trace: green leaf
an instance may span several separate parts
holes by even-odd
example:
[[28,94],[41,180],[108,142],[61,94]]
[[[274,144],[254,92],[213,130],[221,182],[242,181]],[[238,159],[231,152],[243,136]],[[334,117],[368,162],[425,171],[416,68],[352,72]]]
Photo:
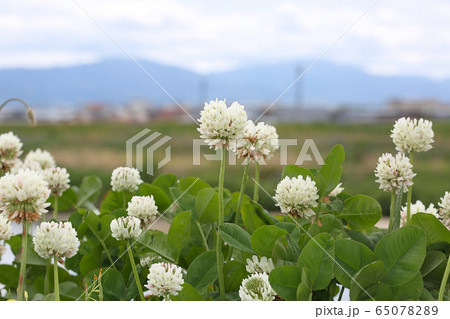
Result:
[[83,294],[83,290],[75,283],[71,281],[64,281],[66,282],[62,282],[59,284],[61,299],[64,300],[71,300],[69,301],[77,300]]
[[352,277],[364,266],[374,261],[374,253],[366,246],[359,242],[348,239],[335,240],[335,250],[336,264],[334,270],[335,275],[341,284],[348,288],[351,288]]
[[419,213],[412,215],[411,219],[408,225],[415,225],[423,229],[425,233],[427,241],[427,244],[442,242],[450,243],[450,232],[434,215],[427,213]]
[[344,229],[346,233],[350,238],[363,244],[368,247],[372,250],[375,248],[375,245],[371,239],[371,238],[366,235],[362,233],[357,231],[344,228]]
[[430,273],[443,263],[446,262],[447,258],[445,254],[443,252],[437,251],[429,251],[431,252],[427,252],[423,265],[421,266],[420,273],[421,271],[423,277],[427,276]]
[[345,158],[345,154],[344,149],[342,145],[335,145],[326,158],[324,164],[321,168],[317,175],[316,181],[319,191],[318,193],[321,199],[322,198],[330,193],[339,183],[341,178],[342,172],[342,164]]
[[170,262],[174,263],[177,256],[177,252],[172,249],[168,242],[168,235],[160,231],[154,230],[148,230],[138,237],[137,242],[145,247],[145,249],[149,249],[164,259]]
[[104,295],[104,300],[123,300],[123,296],[125,295],[126,287],[126,283],[122,275],[119,271],[114,268],[109,268],[108,270],[104,269],[102,273],[101,282],[103,287]]
[[382,279],[383,282],[393,286],[398,286],[412,279],[419,270],[425,258],[426,252],[426,240],[424,232],[420,228],[413,226],[406,226],[386,235],[380,240],[375,248],[375,254],[376,258],[384,262],[385,268],[385,273]]
[[242,282],[248,275],[245,264],[237,260],[231,260],[225,264],[223,269],[224,273],[225,289],[226,292],[238,291]]
[[200,293],[192,286],[188,283],[184,283],[182,286],[182,290],[180,291],[178,295],[174,296],[172,294],[171,299],[171,300],[176,301],[204,301],[204,299]]
[[352,280],[350,291],[350,297],[352,301],[361,300],[378,300],[383,299],[389,294],[385,290],[385,285],[377,287],[376,285],[383,276],[385,271],[384,264],[381,260],[377,260],[365,266],[358,271],[354,277],[354,280]]
[[164,174],[158,176],[153,180],[152,184],[159,187],[161,189],[169,196],[170,196],[170,187],[176,186],[175,185],[177,181],[177,177],[173,174]]
[[77,207],[80,207],[87,202],[95,202],[97,198],[100,194],[102,187],[102,183],[101,179],[97,176],[87,176],[83,178],[83,179],[79,189],[78,196]]
[[254,254],[255,254],[254,250],[251,247],[251,235],[242,228],[235,224],[226,223],[219,226],[219,233],[222,239],[226,242],[231,246],[237,249]]
[[184,178],[179,179],[179,188],[182,192],[187,190],[187,193],[196,196],[201,189],[207,188],[211,188],[211,186],[197,177],[188,177]]
[[299,267],[295,265],[288,265],[284,266],[278,267],[271,271],[269,276],[269,280],[270,284],[275,291],[284,299],[290,301],[295,301],[297,298],[297,289],[301,281],[301,271]]
[[217,269],[216,250],[211,250],[203,253],[193,260],[189,267],[187,271],[186,282],[192,285],[195,289],[201,293],[205,293],[208,287],[214,283],[218,276]]
[[19,275],[19,269],[11,265],[0,264],[0,283],[4,285],[6,289],[9,288],[13,288],[17,287]]
[[[71,209],[75,207],[77,203],[77,195],[74,189],[70,188],[63,192],[63,194],[58,199],[58,207],[59,211],[65,211]],[[51,196],[49,200],[50,200],[52,207],[54,207],[54,203],[55,197]]]
[[393,288],[393,296],[392,300],[401,301],[408,301],[417,300],[421,295],[423,291],[423,280],[420,272],[416,272],[418,273],[410,280],[400,286]]
[[258,255],[272,257],[272,251],[275,244],[278,239],[286,235],[287,231],[272,225],[265,225],[256,229],[251,236],[251,245],[254,251],[256,251]]
[[190,210],[194,210],[195,196],[192,195],[179,189],[180,188],[171,187],[170,190],[173,201],[174,201],[185,211]]
[[255,210],[255,207],[250,203],[243,202],[241,209],[241,214],[242,220],[246,229],[250,234],[254,232],[257,228],[261,226],[266,225],[266,223],[263,219],[259,217]]
[[301,167],[294,165],[288,165],[283,168],[282,173],[281,179],[284,179],[286,176],[291,178],[295,177],[302,176],[306,179],[306,176],[310,176],[311,179],[315,181],[316,179],[315,175],[309,170],[303,167]]
[[358,230],[366,230],[372,227],[381,219],[382,215],[382,209],[380,204],[376,200],[371,197],[364,195],[355,195],[345,201],[345,208],[343,214],[341,215],[347,222],[351,228]]
[[303,249],[298,259],[298,265],[300,268],[307,267],[311,275],[312,281],[313,282],[312,289],[317,290],[323,289],[327,287],[333,277],[334,264],[335,248],[334,242],[330,234],[322,233],[312,238]]
[[158,186],[146,183],[145,183],[141,185],[140,184],[139,190],[138,192],[140,196],[153,196],[154,199],[160,213],[164,213],[170,206],[172,202],[171,198],[161,189]]
[[131,199],[133,195],[131,193],[127,192],[117,192],[110,190],[106,193],[106,194],[103,200],[100,205],[100,211],[103,213],[110,213],[116,210],[120,209],[124,209],[124,197],[125,195],[125,202],[128,203]]
[[[312,237],[320,233],[328,233],[335,237],[337,237],[341,236],[343,230],[343,226],[342,222],[333,215],[331,214],[322,214],[319,218],[321,226],[318,225],[318,223],[315,223],[310,226],[308,230],[308,234]],[[310,238],[309,235],[308,238]]]
[[206,188],[199,190],[195,199],[195,215],[197,220],[202,223],[211,223],[217,220],[218,218],[219,205],[218,202],[218,194],[215,189],[211,188]]
[[186,211],[177,215],[173,220],[170,227],[168,234],[168,242],[172,249],[179,255],[183,247],[188,243],[190,239],[190,235],[191,215],[192,215],[191,211]]
[[101,249],[100,247],[83,256],[81,260],[80,265],[81,276],[85,276],[94,269],[101,267],[102,259]]

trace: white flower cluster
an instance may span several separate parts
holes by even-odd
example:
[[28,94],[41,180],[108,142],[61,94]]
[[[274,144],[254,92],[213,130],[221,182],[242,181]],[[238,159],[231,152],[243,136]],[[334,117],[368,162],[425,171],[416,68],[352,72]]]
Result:
[[19,138],[11,132],[0,134],[0,171],[6,172],[10,170],[14,165],[17,161],[22,152],[22,147],[23,145]]
[[[411,204],[410,216],[411,216],[418,213],[428,213],[433,215],[439,218],[438,211],[434,206],[434,204],[430,204],[428,208],[426,208],[424,204],[419,200],[417,200],[415,204]],[[403,226],[406,224],[407,220],[407,206],[403,206],[401,212],[401,225]]]
[[53,157],[48,151],[44,150],[42,150],[38,148],[37,150],[31,151],[26,155],[25,159],[25,163],[28,161],[33,161],[39,163],[39,164],[42,170],[43,169],[52,168],[56,166],[56,163]]
[[9,240],[12,234],[10,221],[8,221],[8,219],[2,215],[0,215],[0,240]]
[[274,152],[279,148],[278,134],[275,127],[261,122],[255,125],[254,121],[248,120],[243,137],[236,142],[236,153],[241,158],[247,158],[259,162],[272,157]]
[[444,225],[450,230],[450,192],[447,191],[443,197],[441,198],[441,202],[438,204],[440,208],[439,213],[439,217]]
[[15,174],[8,173],[4,176],[0,178],[0,209],[10,220],[14,220],[18,223],[20,223],[25,219],[29,221],[37,221],[41,216],[41,214],[47,212],[47,207],[51,204],[46,202],[51,193],[46,183],[39,172],[28,170],[22,170]]
[[19,159],[17,159],[10,171],[12,174],[16,174],[21,170],[31,170],[35,171],[40,172],[42,171],[41,167],[39,163],[33,160],[28,160],[22,161]]
[[48,183],[48,187],[53,195],[57,197],[60,197],[64,191],[70,187],[69,183],[70,183],[69,175],[66,169],[58,167],[48,168],[42,171],[43,179]]
[[156,263],[151,265],[149,269],[148,280],[146,287],[149,289],[150,295],[165,297],[169,295],[178,295],[178,292],[182,290],[182,286],[184,282],[182,274],[182,268],[179,267],[173,264],[160,262],[162,263]]
[[375,170],[375,176],[379,178],[375,181],[380,184],[380,188],[387,192],[391,192],[394,191],[398,192],[403,185],[403,192],[408,192],[407,187],[413,185],[412,179],[416,174],[412,170],[413,167],[408,157],[401,153],[397,153],[395,157],[389,153],[385,153],[379,158],[377,166]]
[[256,273],[243,280],[239,290],[239,296],[242,301],[271,301],[275,299],[276,292],[272,288],[269,282],[269,276],[265,273]]
[[157,215],[158,211],[158,207],[157,207],[155,202],[153,196],[133,196],[128,204],[127,211],[129,216],[135,217],[141,220],[143,226],[145,227],[149,225],[153,221]]
[[51,258],[53,256],[71,258],[77,253],[79,244],[76,231],[70,222],[43,222],[36,228],[36,232],[33,238],[34,249],[38,255],[45,259]]
[[342,187],[342,183],[339,183],[329,194],[328,196],[331,197],[337,197],[343,190],[344,192],[344,188]]
[[412,119],[403,117],[395,122],[391,137],[396,146],[396,150],[400,152],[407,153],[412,151],[417,152],[425,152],[432,148],[431,144],[434,142],[434,133],[432,129],[432,122],[424,119]]
[[230,143],[234,143],[243,137],[245,131],[245,127],[247,123],[247,115],[243,106],[236,102],[233,102],[228,108],[224,100],[220,100],[216,100],[205,104],[204,110],[201,111],[199,120],[200,126],[198,129],[201,138],[205,139],[205,143],[216,150],[223,147],[230,150]]
[[265,256],[260,259],[256,255],[252,255],[252,259],[247,258],[246,261],[246,269],[248,273],[252,274],[259,273],[263,273],[270,274],[270,272],[274,269],[274,265],[272,259],[270,258],[265,257]]
[[112,220],[110,226],[113,237],[118,240],[125,240],[138,238],[142,232],[141,227],[141,223],[139,219],[135,217],[128,216],[126,217],[120,217],[116,219]]
[[291,178],[287,176],[278,183],[274,198],[277,203],[276,206],[279,206],[282,213],[289,214],[303,218],[307,218],[314,215],[312,208],[317,206],[318,204],[317,200],[319,199],[318,190],[315,182],[308,176],[305,178],[301,176]]
[[112,190],[118,192],[122,191],[135,192],[143,181],[141,180],[139,171],[137,169],[128,167],[117,167],[112,173],[111,182]]

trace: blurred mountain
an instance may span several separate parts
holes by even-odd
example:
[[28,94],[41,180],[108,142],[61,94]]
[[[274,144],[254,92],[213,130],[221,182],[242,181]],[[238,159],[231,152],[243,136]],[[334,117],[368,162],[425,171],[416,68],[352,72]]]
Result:
[[[79,104],[91,101],[110,103],[122,103],[132,99],[146,99],[155,104],[164,104],[173,102],[169,96],[141,69],[130,60],[106,60],[95,64],[61,68],[43,69],[12,69],[0,70],[0,101],[12,97],[20,97],[35,105],[55,106],[62,104]],[[303,68],[309,65],[309,61],[248,66],[234,70],[203,75],[177,67],[164,65],[148,61],[141,61],[142,65],[174,99],[182,103],[197,104],[209,99],[226,98],[230,101],[237,100],[243,103],[271,103],[294,81]],[[355,67],[342,65],[321,61],[309,70],[305,76],[297,83],[297,91],[303,103],[329,105],[355,104],[373,106],[380,105],[393,98],[421,99],[432,98],[444,101],[450,101],[450,80],[437,81],[422,77],[402,76],[378,76],[369,74]],[[280,101],[285,103],[293,103],[296,88],[292,87]]]

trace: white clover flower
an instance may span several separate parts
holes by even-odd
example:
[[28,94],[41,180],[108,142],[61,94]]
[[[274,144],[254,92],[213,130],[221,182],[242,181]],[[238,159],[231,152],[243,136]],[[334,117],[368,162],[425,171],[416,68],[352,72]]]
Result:
[[10,170],[14,165],[21,154],[23,145],[19,138],[11,132],[0,134],[0,170],[6,172]]
[[245,132],[243,137],[236,141],[236,152],[239,157],[246,158],[260,162],[273,156],[273,154],[279,147],[278,135],[275,127],[261,122],[255,125],[250,119],[245,127]]
[[148,280],[146,287],[149,289],[150,295],[165,297],[168,295],[178,295],[178,292],[182,290],[182,286],[184,282],[182,274],[182,268],[179,267],[173,264],[161,262],[162,263],[156,263],[151,265],[149,269]]
[[143,181],[141,180],[139,171],[137,169],[128,167],[117,167],[112,173],[111,182],[112,190],[120,192],[121,191],[135,192],[138,188],[138,187]]
[[118,240],[125,240],[138,238],[142,232],[141,227],[141,223],[139,219],[135,217],[128,216],[126,217],[120,217],[111,221],[110,227],[112,232],[113,237]]
[[265,273],[256,273],[247,278],[243,280],[239,290],[239,295],[242,301],[274,301],[276,293],[272,288],[269,282],[269,276]]
[[252,259],[247,258],[246,261],[246,268],[247,272],[251,274],[258,273],[263,273],[270,274],[270,272],[274,269],[274,265],[272,259],[270,258],[265,257],[265,256],[260,259],[256,255],[252,255]]
[[403,193],[408,191],[407,187],[413,185],[412,179],[416,174],[412,170],[413,167],[408,157],[401,153],[397,153],[395,157],[391,154],[385,153],[378,159],[378,163],[375,172],[375,176],[379,178],[375,181],[380,184],[380,188],[387,192],[391,192],[395,190],[397,193],[404,184]]
[[47,212],[47,207],[51,204],[46,202],[50,194],[47,183],[39,172],[28,170],[22,170],[15,174],[8,173],[4,176],[0,178],[0,209],[6,216],[9,220],[13,220],[20,224],[25,219],[30,222],[38,220],[42,214]]
[[[412,217],[412,215],[419,213],[428,213],[433,215],[439,218],[438,211],[434,206],[434,204],[430,204],[428,208],[426,208],[424,204],[419,200],[417,200],[415,204],[411,204],[410,216]],[[401,226],[405,225],[407,221],[407,207],[406,205],[402,207],[401,212]]]
[[42,171],[43,179],[48,183],[48,187],[53,195],[57,197],[60,197],[64,191],[70,187],[69,182],[70,184],[69,174],[65,168],[56,167],[54,168],[48,168]]
[[446,227],[450,230],[450,192],[447,191],[443,197],[441,198],[441,202],[438,204],[440,208],[439,213],[439,218]]
[[127,211],[129,216],[135,217],[141,220],[144,227],[148,226],[154,219],[157,215],[158,211],[158,208],[155,203],[153,196],[133,196],[128,204]]
[[343,190],[344,192],[344,188],[342,187],[342,183],[339,183],[329,194],[328,196],[331,197],[337,197]]
[[10,221],[8,221],[8,219],[2,215],[0,215],[0,240],[9,240],[12,234]]
[[31,170],[39,172],[43,171],[42,170],[41,165],[37,162],[33,160],[29,160],[22,161],[19,159],[17,159],[11,168],[10,171],[11,174],[16,174],[21,170]]
[[432,122],[421,118],[420,120],[402,117],[395,122],[391,137],[396,146],[396,150],[400,152],[407,153],[412,151],[419,152],[425,152],[432,148],[434,133],[432,129]]
[[307,218],[314,215],[313,207],[317,207],[318,203],[317,200],[319,199],[318,190],[315,182],[308,175],[305,179],[301,176],[291,178],[287,176],[278,183],[275,196],[276,206],[279,206],[282,213],[289,214],[303,218]]
[[38,163],[41,167],[41,169],[44,169],[56,167],[56,163],[53,157],[48,151],[44,150],[42,150],[38,148],[37,150],[31,151],[27,154],[25,158],[25,162],[28,161],[34,161]]
[[247,123],[247,115],[243,106],[236,102],[233,102],[231,106],[228,108],[224,100],[220,100],[216,100],[205,104],[204,110],[200,111],[200,126],[198,129],[201,138],[205,139],[205,143],[216,150],[223,147],[226,149],[230,149],[230,143],[234,143],[243,137],[245,131],[245,127]]
[[149,268],[152,263],[154,259],[153,257],[149,256],[145,257],[140,259],[140,265],[143,267]]
[[45,259],[51,258],[53,256],[71,258],[77,253],[79,244],[80,243],[77,237],[77,233],[70,222],[43,222],[36,228],[36,232],[33,238],[34,249],[39,256]]

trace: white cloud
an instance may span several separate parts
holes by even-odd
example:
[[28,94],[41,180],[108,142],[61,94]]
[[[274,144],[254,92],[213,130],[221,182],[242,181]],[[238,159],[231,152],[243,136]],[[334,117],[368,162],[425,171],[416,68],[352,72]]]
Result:
[[[313,59],[337,38],[370,4],[372,0],[334,0],[282,1],[257,0],[236,1],[216,0],[212,1],[190,0],[75,0],[113,36],[134,55],[203,72],[228,69],[248,64],[307,59]],[[380,1],[327,53],[324,59],[360,67],[372,73],[391,75],[423,75],[437,78],[450,77],[450,3],[445,0],[436,0],[431,4],[422,0],[410,0]],[[0,15],[0,67],[45,67],[86,63],[110,57],[125,57],[124,53],[80,10],[72,0],[3,0]]]

